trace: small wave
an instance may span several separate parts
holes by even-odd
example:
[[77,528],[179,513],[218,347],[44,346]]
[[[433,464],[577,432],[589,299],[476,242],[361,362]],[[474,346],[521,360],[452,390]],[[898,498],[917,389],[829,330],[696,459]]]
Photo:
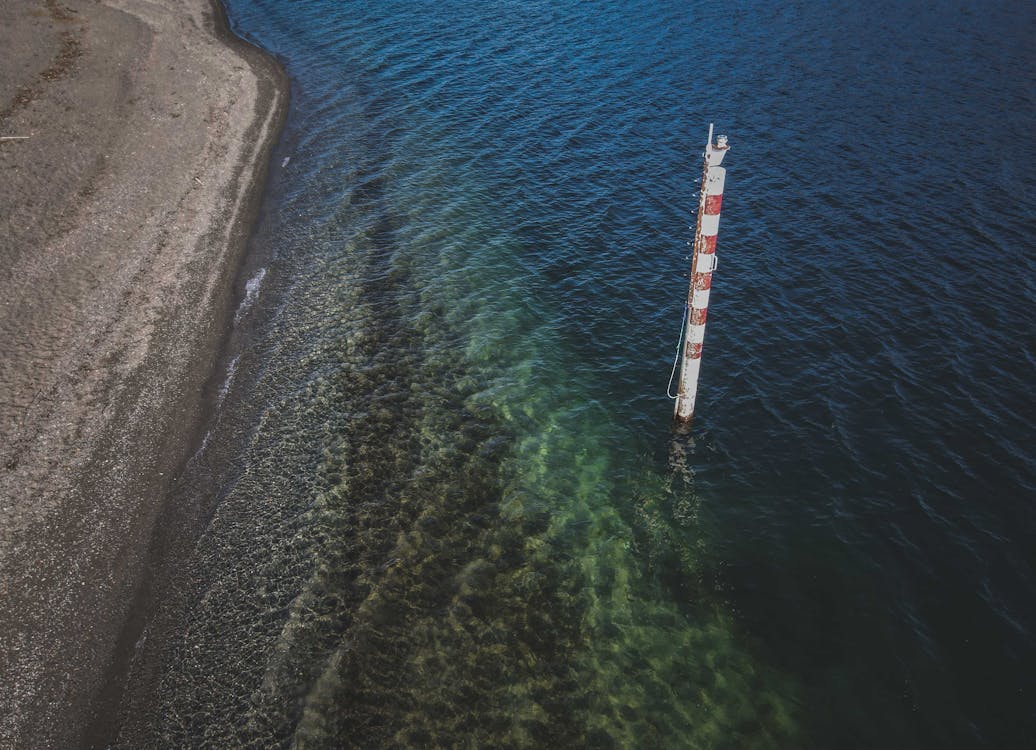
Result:
[[231,361],[228,366],[226,377],[220,389],[217,401],[217,407],[221,407],[227,395],[232,384],[240,357],[240,355],[236,355]]
[[258,296],[262,282],[268,270],[264,267],[259,270],[246,284],[246,290],[245,297],[242,301],[235,315],[235,325],[237,325],[254,303]]
[[212,434],[212,430],[208,430],[202,440],[200,445],[191,458],[190,462],[197,461],[205,452],[210,442]]

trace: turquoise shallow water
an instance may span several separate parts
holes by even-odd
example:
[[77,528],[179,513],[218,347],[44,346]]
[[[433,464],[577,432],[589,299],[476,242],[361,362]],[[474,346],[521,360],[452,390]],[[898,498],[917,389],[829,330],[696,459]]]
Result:
[[[140,700],[123,736],[133,746],[465,747],[1014,747],[1032,734],[1033,648],[1033,392],[1033,95],[1032,12],[997,8],[819,5],[620,3],[350,3],[231,0],[235,29],[285,61],[294,95],[249,261],[210,434],[182,477],[181,501],[206,521],[163,615],[167,637],[147,655],[160,679],[129,684]],[[708,121],[731,135],[728,179],[696,423],[690,437],[672,434],[665,388],[686,292],[687,244]]]

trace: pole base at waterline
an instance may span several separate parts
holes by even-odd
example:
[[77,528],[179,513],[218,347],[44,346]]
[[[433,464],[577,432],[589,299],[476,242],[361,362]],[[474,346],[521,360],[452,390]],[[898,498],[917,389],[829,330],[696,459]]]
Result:
[[673,417],[673,429],[682,434],[689,431],[691,422],[693,417],[693,411],[694,405],[692,401],[685,396],[679,395],[676,400]]
[[672,424],[672,429],[673,433],[683,436],[690,435],[692,426],[691,419],[682,419],[674,416]]

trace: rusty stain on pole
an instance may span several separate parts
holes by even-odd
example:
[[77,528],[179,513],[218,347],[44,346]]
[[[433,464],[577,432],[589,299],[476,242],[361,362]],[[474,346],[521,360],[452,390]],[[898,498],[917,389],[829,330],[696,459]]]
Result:
[[700,367],[705,325],[713,272],[716,268],[716,243],[726,170],[720,166],[729,147],[726,136],[720,135],[713,144],[713,125],[710,124],[708,142],[704,156],[703,171],[692,258],[691,275],[687,302],[688,318],[684,333],[683,353],[673,419],[679,424],[689,423],[693,415]]

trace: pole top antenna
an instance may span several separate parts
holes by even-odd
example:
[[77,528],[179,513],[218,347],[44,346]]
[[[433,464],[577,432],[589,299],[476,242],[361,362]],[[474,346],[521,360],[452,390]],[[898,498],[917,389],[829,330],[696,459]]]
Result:
[[728,139],[726,135],[720,135],[716,137],[714,145],[713,140],[714,126],[710,122],[708,143],[705,152],[705,158],[708,165],[713,166],[718,166],[721,164],[726,151],[729,150]]

